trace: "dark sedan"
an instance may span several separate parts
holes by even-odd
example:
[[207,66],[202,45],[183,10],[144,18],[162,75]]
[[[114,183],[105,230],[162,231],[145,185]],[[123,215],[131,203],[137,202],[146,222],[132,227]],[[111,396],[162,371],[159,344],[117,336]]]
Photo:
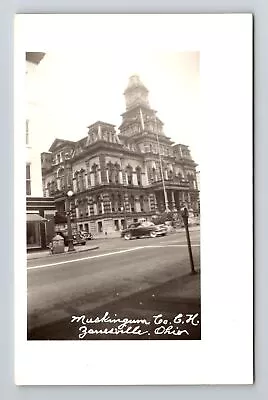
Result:
[[145,237],[149,237],[154,238],[158,236],[163,236],[167,234],[167,229],[165,225],[156,225],[152,223],[141,223],[137,222],[132,224],[126,229],[122,230],[121,235],[125,240],[128,240],[136,238]]

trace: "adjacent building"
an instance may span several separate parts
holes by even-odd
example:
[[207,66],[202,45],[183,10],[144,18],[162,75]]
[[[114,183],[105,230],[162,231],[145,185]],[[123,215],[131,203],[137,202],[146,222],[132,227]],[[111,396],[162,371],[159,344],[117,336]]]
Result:
[[39,118],[39,106],[36,100],[34,91],[36,70],[39,64],[44,57],[46,53],[30,52],[26,52],[26,92],[27,96],[26,119],[26,201],[27,246],[27,250],[34,249],[45,248],[54,233],[54,226],[55,204],[53,197],[43,197],[42,184],[42,177],[40,151],[38,144],[40,139],[38,130]]
[[127,88],[124,93],[126,108],[122,116],[122,124],[117,128],[108,122],[98,121],[88,127],[88,135],[77,142],[61,139],[55,139],[48,151],[41,154],[43,186],[43,193],[45,198],[54,197],[57,211],[56,223],[64,229],[65,219],[65,203],[67,191],[71,189],[73,193],[71,200],[71,208],[73,228],[81,229],[96,233],[112,233],[120,230],[125,224],[142,219],[150,220],[156,215],[168,210],[176,214],[185,205],[192,210],[193,214],[198,213],[199,192],[197,187],[196,164],[193,160],[188,146],[181,144],[176,144],[164,133],[164,124],[150,106],[149,99],[149,92],[138,76],[130,76]]

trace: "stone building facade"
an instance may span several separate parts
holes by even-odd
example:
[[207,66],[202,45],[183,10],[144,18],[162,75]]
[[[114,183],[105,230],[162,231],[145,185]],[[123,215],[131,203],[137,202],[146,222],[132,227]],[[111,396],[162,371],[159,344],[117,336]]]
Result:
[[[122,122],[118,129],[113,125],[109,123],[98,121],[88,127],[88,136],[76,142],[58,139],[54,141],[48,152],[41,155],[44,196],[54,197],[58,214],[63,216],[65,211],[65,194],[70,188],[74,194],[71,199],[71,207],[74,227],[96,233],[106,232],[111,233],[119,230],[126,224],[144,218],[150,221],[154,215],[160,214],[167,209],[176,213],[185,205],[194,212],[198,213],[198,205],[199,193],[197,185],[196,168],[197,164],[193,161],[188,146],[172,142],[170,138],[165,135],[162,122],[157,116],[157,112],[150,107],[148,96],[149,92],[138,76],[131,76],[124,94],[126,106],[126,110],[122,115]],[[164,186],[167,195],[166,200],[164,194]]]

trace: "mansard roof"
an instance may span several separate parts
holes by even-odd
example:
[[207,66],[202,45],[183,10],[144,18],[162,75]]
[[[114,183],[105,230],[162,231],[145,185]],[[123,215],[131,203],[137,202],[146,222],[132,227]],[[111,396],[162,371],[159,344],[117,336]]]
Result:
[[59,149],[66,145],[69,145],[74,146],[76,142],[63,139],[56,138],[49,149],[49,152],[53,152],[57,149]]
[[88,126],[89,130],[90,129],[94,127],[96,127],[100,125],[103,126],[107,126],[113,128],[115,128],[116,125],[111,124],[106,122],[100,121],[96,121],[96,122]]

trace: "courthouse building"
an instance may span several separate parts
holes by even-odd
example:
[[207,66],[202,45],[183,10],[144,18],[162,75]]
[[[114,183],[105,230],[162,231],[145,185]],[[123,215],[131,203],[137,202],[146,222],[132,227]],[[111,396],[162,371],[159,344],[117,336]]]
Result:
[[126,106],[126,110],[122,115],[122,122],[118,129],[113,125],[107,122],[98,121],[88,127],[88,135],[77,142],[61,139],[55,139],[48,152],[41,154],[44,197],[54,197],[56,206],[58,212],[56,220],[57,224],[64,223],[66,192],[71,189],[74,193],[71,199],[71,207],[74,227],[96,233],[107,232],[107,234],[120,230],[127,223],[141,219],[151,220],[153,216],[169,210],[176,214],[185,204],[194,213],[198,213],[198,205],[199,193],[197,185],[196,164],[192,159],[188,146],[181,144],[176,144],[164,133],[164,123],[157,117],[157,112],[150,107],[148,96],[148,90],[141,81],[137,75],[130,77],[127,88],[124,93]]

